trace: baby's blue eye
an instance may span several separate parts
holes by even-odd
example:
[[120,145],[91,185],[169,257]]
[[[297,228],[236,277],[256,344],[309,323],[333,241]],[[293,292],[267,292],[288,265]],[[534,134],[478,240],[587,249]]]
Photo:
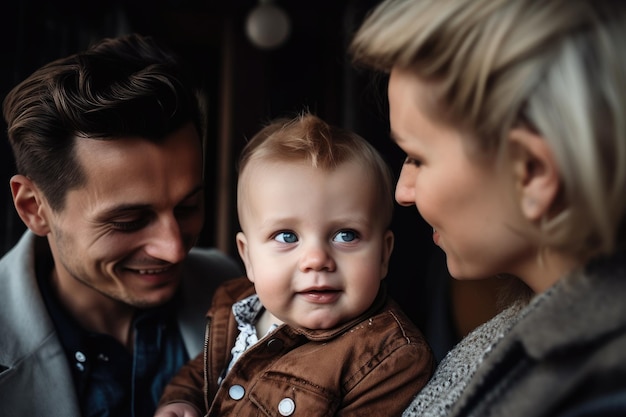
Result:
[[280,232],[273,238],[276,240],[282,243],[294,243],[298,241],[298,239],[295,233],[291,232]]
[[333,240],[336,241],[340,242],[345,243],[351,242],[357,239],[357,235],[355,231],[349,230],[343,230],[339,232],[334,236]]

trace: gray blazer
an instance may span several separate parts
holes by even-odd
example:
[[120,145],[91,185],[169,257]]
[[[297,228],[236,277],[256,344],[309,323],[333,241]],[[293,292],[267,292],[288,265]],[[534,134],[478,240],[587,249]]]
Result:
[[[0,416],[13,416],[79,417],[80,413],[71,374],[64,352],[40,294],[35,275],[36,241],[42,239],[27,231],[16,245],[0,261]],[[184,302],[178,314],[180,330],[190,357],[194,357],[201,351],[204,336],[205,314],[209,307],[215,288],[224,280],[242,275],[240,267],[233,259],[214,249],[193,248],[186,262],[182,288]]]

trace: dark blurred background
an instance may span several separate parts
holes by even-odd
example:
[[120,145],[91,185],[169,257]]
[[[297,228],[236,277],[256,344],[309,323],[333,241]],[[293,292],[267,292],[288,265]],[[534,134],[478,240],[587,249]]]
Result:
[[[235,159],[247,139],[272,117],[292,115],[306,107],[329,122],[355,131],[371,142],[382,154],[397,176],[404,156],[389,139],[387,116],[385,81],[354,67],[346,51],[350,38],[367,12],[379,0],[263,0],[203,0],[137,0],[131,1],[23,0],[19,2],[3,2],[0,14],[0,98],[38,67],[54,59],[84,49],[97,39],[133,32],[151,35],[176,51],[193,70],[207,98],[209,127],[206,139],[207,219],[199,245],[216,246],[238,259],[234,237],[238,229],[235,205]],[[431,231],[414,209],[397,206],[392,227],[397,238],[387,281],[392,295],[424,332],[439,357],[463,334],[493,313],[493,290],[481,285],[451,283],[446,271],[443,253],[432,244]],[[8,181],[15,170],[6,136],[6,126],[2,120],[1,162],[0,255],[15,244],[25,228],[15,213],[12,205]],[[287,16],[289,30],[284,41],[272,47],[255,45],[247,35],[248,18],[258,6],[266,10],[268,5],[278,8]],[[270,29],[276,29],[280,22],[270,23]]]

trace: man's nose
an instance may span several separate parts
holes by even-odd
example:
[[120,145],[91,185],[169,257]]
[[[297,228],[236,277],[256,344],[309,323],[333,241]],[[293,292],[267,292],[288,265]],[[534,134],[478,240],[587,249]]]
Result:
[[184,260],[187,255],[188,248],[186,247],[181,228],[179,224],[174,216],[164,216],[155,223],[147,244],[146,249],[147,254],[154,258],[173,263],[178,263]]

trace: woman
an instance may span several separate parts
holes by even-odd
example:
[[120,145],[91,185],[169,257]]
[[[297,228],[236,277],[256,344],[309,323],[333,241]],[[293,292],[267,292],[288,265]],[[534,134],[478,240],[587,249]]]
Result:
[[407,155],[396,189],[396,200],[403,205],[413,205],[433,228],[433,241],[445,251],[450,274],[457,279],[478,279],[501,274],[514,275],[533,292],[529,304],[521,293],[514,305],[466,337],[442,362],[434,377],[405,412],[404,416],[459,415],[547,416],[614,415],[626,412],[626,213],[626,55],[622,50],[626,35],[626,2],[606,0],[385,0],[369,15],[355,36],[350,49],[355,62],[389,74],[388,92],[392,138]]

